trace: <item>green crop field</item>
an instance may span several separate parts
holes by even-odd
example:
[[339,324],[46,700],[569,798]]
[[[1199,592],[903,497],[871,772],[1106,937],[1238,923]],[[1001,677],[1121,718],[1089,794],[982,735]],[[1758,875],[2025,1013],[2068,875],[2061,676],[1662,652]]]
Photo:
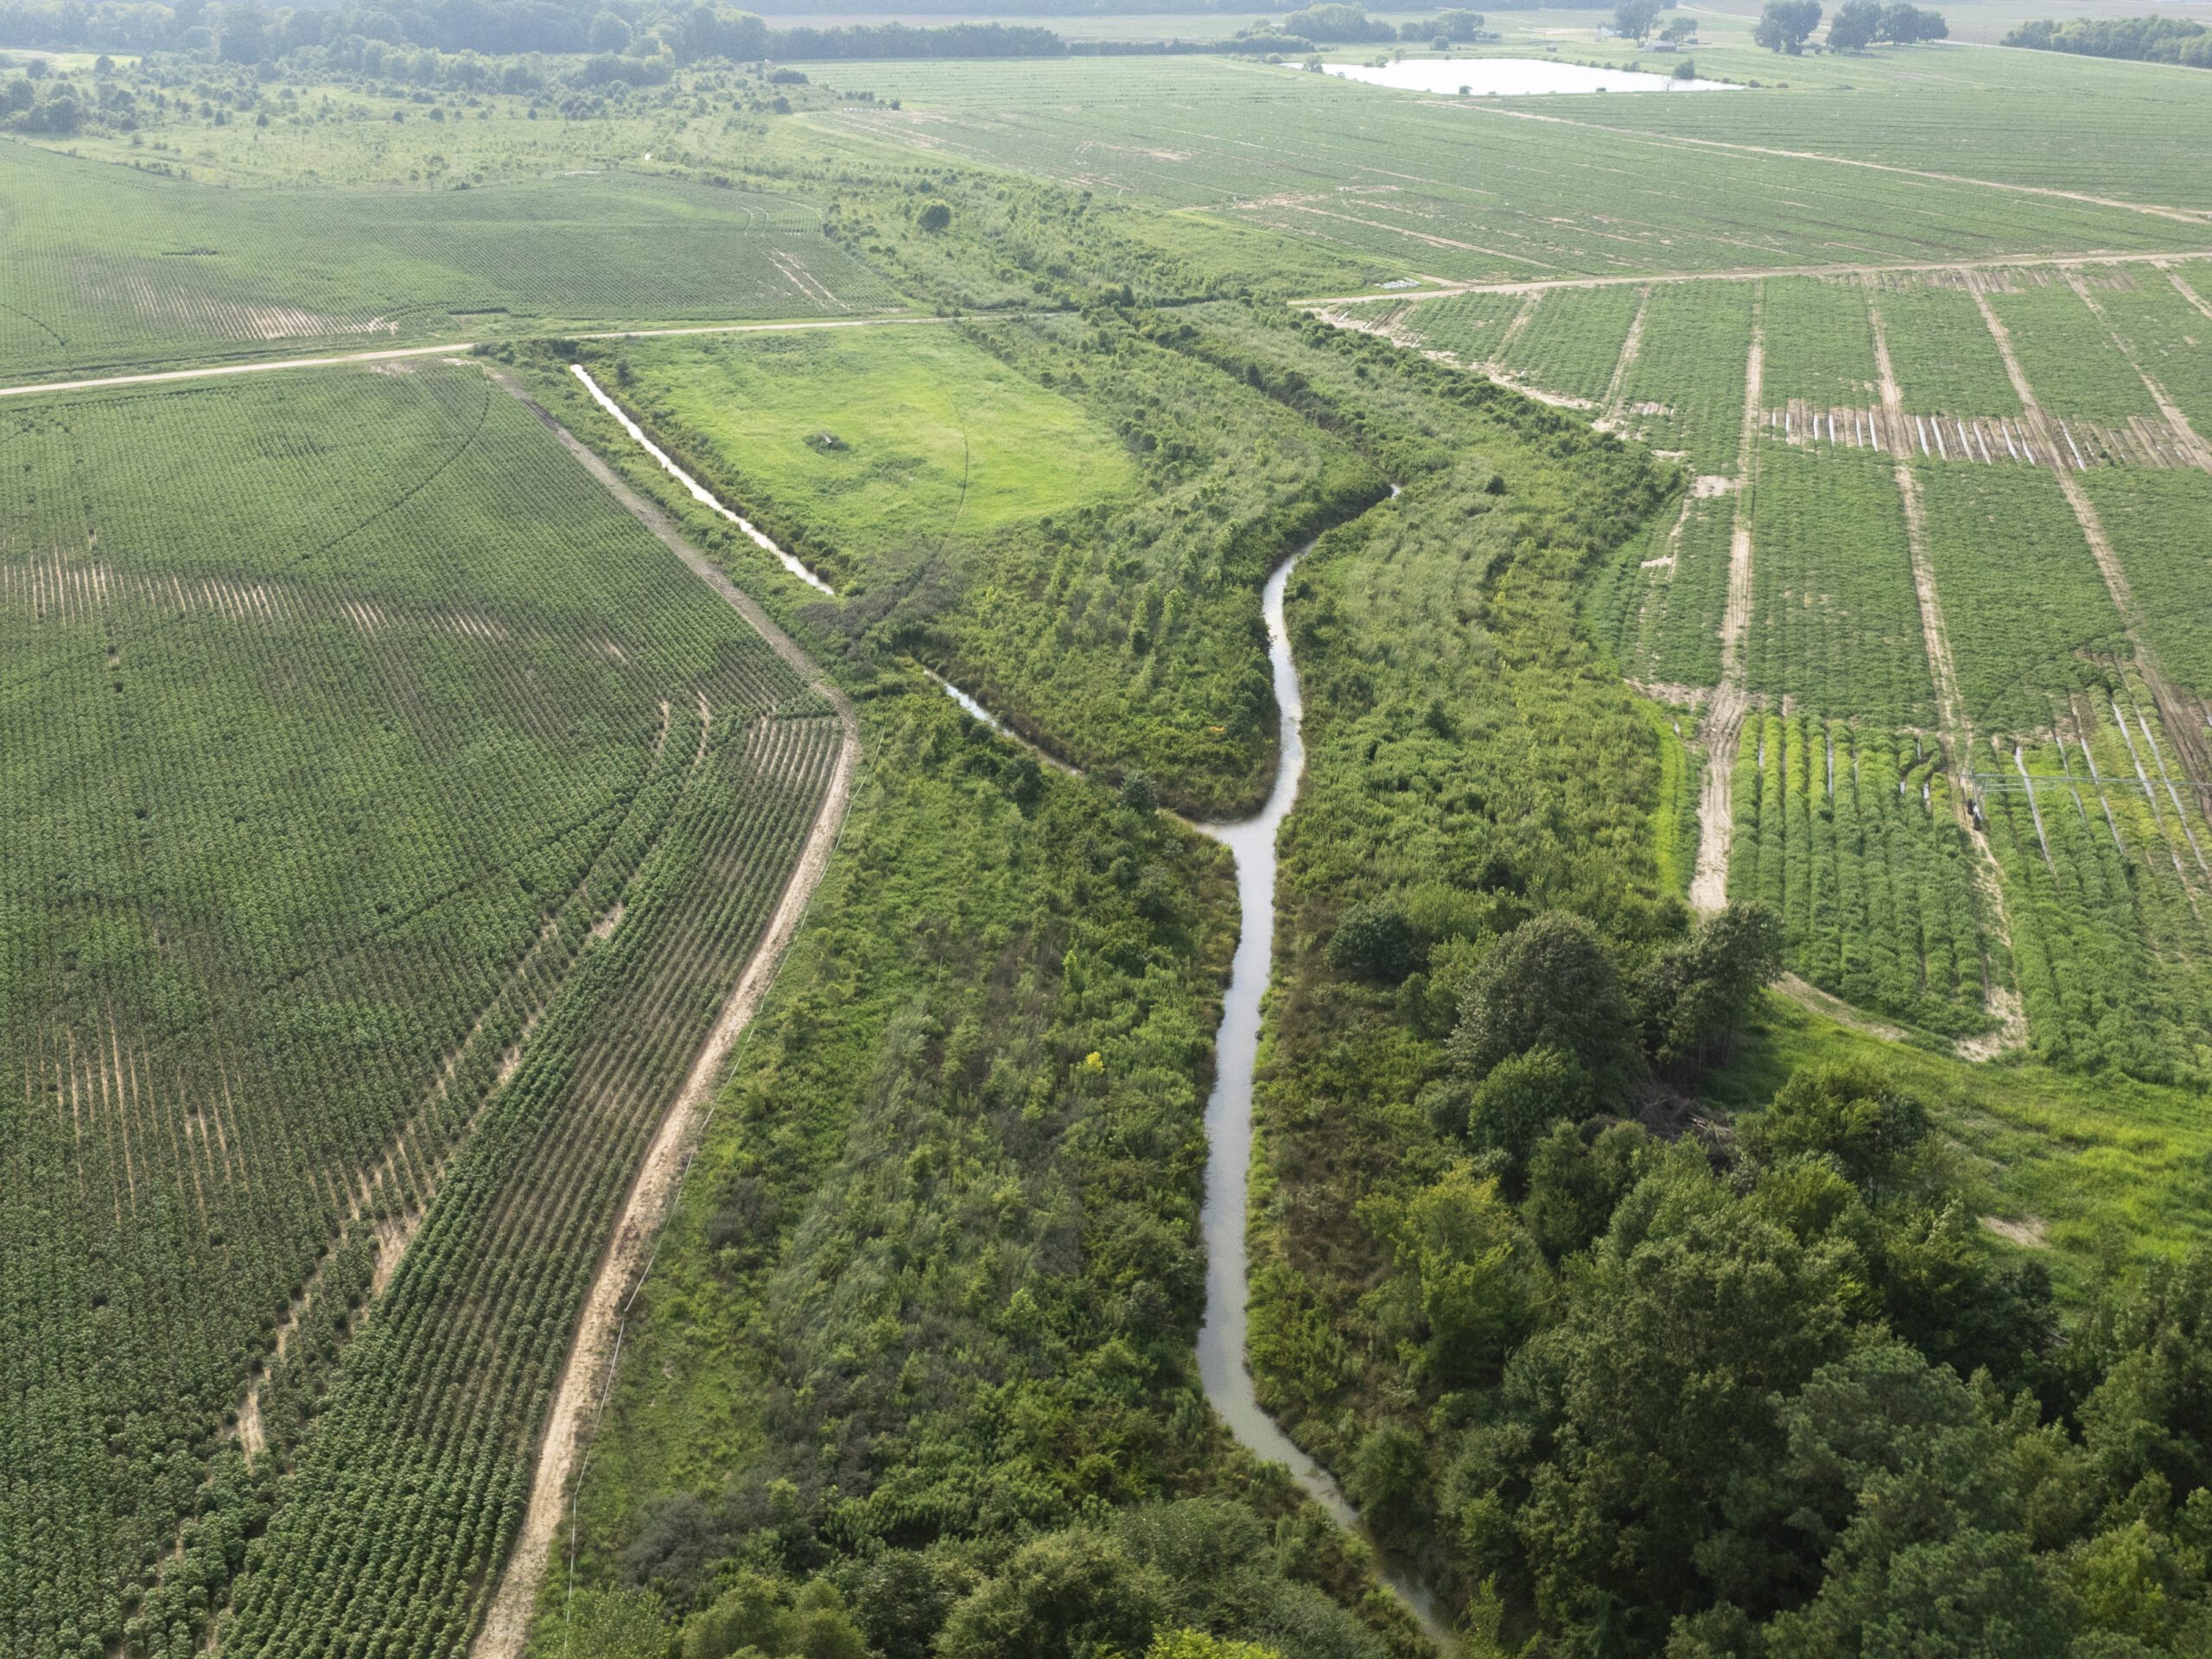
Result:
[[1930,723],[1931,688],[1910,566],[1904,508],[1890,471],[1873,458],[1846,454],[1816,456],[1766,442],[1759,454],[1753,512],[1754,591],[1747,682],[1752,690],[1829,715],[1864,719],[1892,728]]
[[1639,354],[1629,371],[1623,393],[1626,429],[1659,451],[1680,454],[1689,471],[1704,475],[1733,475],[1737,469],[1745,409],[1746,369],[1758,289],[1753,283],[1734,282],[1712,284],[1668,284],[1655,289],[1645,318]]
[[1730,887],[1741,897],[1755,897],[1783,918],[1790,961],[1804,978],[1853,1003],[1939,1032],[1972,1031],[1986,1026],[1985,989],[2005,966],[1987,963],[1988,945],[1977,912],[1972,851],[1955,817],[1939,760],[1913,740],[1895,741],[1870,728],[1770,715],[1745,727],[1737,758]]
[[1267,230],[1336,256],[1347,276],[1416,275],[1487,281],[1780,264],[1948,260],[2043,250],[2203,250],[2212,240],[2202,224],[2091,202],[1988,188],[1969,182],[1679,142],[1562,121],[1541,99],[1453,102],[1261,66],[1170,58],[1133,73],[1109,60],[1025,66],[1017,81],[992,64],[820,65],[810,70],[833,85],[876,95],[816,119],[895,149],[924,143],[931,155],[1020,170],[1110,199],[1160,204]]
[[130,366],[315,343],[364,348],[505,331],[519,324],[843,316],[892,301],[880,280],[820,235],[818,217],[802,203],[618,174],[518,182],[471,190],[227,191],[59,156],[14,143],[0,143],[0,249],[10,276],[0,308],[0,376]]
[[[6,1239],[4,1392],[17,1413],[0,1515],[10,1560],[0,1611],[14,1652],[172,1640],[225,1594],[245,1535],[270,1528],[232,1646],[313,1651],[291,1593],[368,1491],[386,1553],[450,1563],[381,1618],[468,1618],[467,1566],[499,1549],[515,1519],[496,1497],[525,1467],[541,1399],[636,1146],[759,928],[819,801],[838,731],[817,697],[476,369],[418,369],[52,400],[7,410],[0,435],[16,504],[0,532],[7,862],[0,885],[0,1022],[11,1075],[0,1223]],[[333,1397],[330,1360],[397,1268]],[[326,1580],[313,1620],[365,1618]],[[488,1344],[515,1371],[476,1368]]]

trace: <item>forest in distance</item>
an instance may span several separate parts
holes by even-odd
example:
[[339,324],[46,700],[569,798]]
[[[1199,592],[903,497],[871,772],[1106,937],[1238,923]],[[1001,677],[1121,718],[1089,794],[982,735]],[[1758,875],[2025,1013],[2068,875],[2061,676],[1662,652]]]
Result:
[[[2155,1659],[2212,1649],[2212,200],[2196,22],[1863,4],[1391,12],[777,16],[710,4],[15,4],[0,16],[0,1655],[43,1659]],[[1303,71],[1400,57],[1673,74],[1690,43],[1729,96],[1428,95]]]

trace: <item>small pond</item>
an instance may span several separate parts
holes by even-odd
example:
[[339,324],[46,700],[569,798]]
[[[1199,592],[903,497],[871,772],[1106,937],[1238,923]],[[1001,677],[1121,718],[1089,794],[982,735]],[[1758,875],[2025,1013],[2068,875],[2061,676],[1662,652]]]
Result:
[[1378,86],[1444,95],[1522,95],[1560,93],[1736,91],[1732,84],[1634,71],[1600,69],[1573,63],[1525,59],[1475,58],[1409,60],[1380,67],[1344,64],[1326,66],[1326,73]]

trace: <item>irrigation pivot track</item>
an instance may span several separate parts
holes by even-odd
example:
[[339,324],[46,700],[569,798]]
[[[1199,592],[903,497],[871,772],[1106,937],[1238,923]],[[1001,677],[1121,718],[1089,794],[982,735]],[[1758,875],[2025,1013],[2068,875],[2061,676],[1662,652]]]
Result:
[[756,603],[683,537],[671,519],[631,489],[607,464],[538,404],[505,372],[493,372],[497,384],[531,409],[585,468],[709,587],[742,616],[776,652],[833,704],[844,732],[829,790],[765,932],[698,1053],[683,1086],[671,1103],[635,1177],[605,1255],[592,1284],[543,1427],[526,1514],[474,1651],[481,1659],[519,1659],[584,1441],[612,1385],[621,1325],[702,1129],[708,1104],[734,1044],[757,1012],[834,850],[851,797],[861,749],[856,716],[851,701]]

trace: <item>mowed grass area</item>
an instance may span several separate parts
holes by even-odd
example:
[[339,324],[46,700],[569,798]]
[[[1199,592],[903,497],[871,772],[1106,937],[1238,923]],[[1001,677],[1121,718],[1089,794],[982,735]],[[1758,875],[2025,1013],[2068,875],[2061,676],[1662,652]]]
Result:
[[833,550],[843,569],[862,574],[887,557],[984,535],[1012,521],[1046,518],[1126,495],[1136,486],[1136,471],[1118,436],[1078,403],[1020,374],[952,327],[916,326],[796,335],[639,342],[622,348],[631,398],[658,431],[677,433],[751,513],[803,528],[805,541]]
[[804,202],[635,175],[607,174],[530,181],[471,190],[359,189],[229,191],[10,144],[0,144],[0,255],[10,277],[0,307],[0,379],[275,351],[309,341],[369,347],[563,324],[844,316],[894,302],[883,280],[822,235],[817,213]]
[[[516,1514],[480,1501],[527,1478],[542,1402],[637,1158],[756,936],[820,802],[839,728],[801,679],[475,366],[415,365],[12,401],[0,415],[0,1064],[16,1084],[0,1097],[0,1398],[11,1402],[10,1479],[0,1487],[0,1629],[12,1654],[116,1649],[134,1616],[139,1650],[196,1646],[242,1564],[235,1540],[268,1526],[227,1643],[232,1651],[310,1651],[296,1591],[334,1530],[357,1526],[372,1492],[380,1559],[349,1558],[388,1587],[404,1556],[442,1565],[342,1616],[354,1637],[471,1618]],[[351,1599],[327,1586],[314,1618]]]
[[[2212,245],[2212,226],[2202,220],[1739,148],[1718,148],[1629,128],[1615,112],[1625,105],[1759,105],[1783,125],[1806,122],[1812,94],[1770,90],[1673,97],[1454,99],[1395,92],[1262,64],[1169,58],[1142,62],[921,63],[810,66],[827,85],[878,95],[806,118],[825,130],[868,137],[886,145],[1039,175],[1120,204],[1154,207],[1267,232],[1296,253],[1295,274],[1251,263],[1247,248],[1216,247],[1212,263],[1252,281],[1306,281],[1315,262],[1330,256],[1354,284],[1410,275],[1485,281],[1804,264],[1913,263],[2062,250],[2198,250]],[[1907,92],[1936,118],[1951,109],[1955,89],[1940,85]],[[2192,110],[2175,113],[2177,159],[2201,135]],[[2052,100],[2025,91],[1989,94],[2030,100],[2048,122]],[[1806,132],[1866,115],[1839,109]],[[1184,245],[1184,234],[1162,227],[1141,232]]]

